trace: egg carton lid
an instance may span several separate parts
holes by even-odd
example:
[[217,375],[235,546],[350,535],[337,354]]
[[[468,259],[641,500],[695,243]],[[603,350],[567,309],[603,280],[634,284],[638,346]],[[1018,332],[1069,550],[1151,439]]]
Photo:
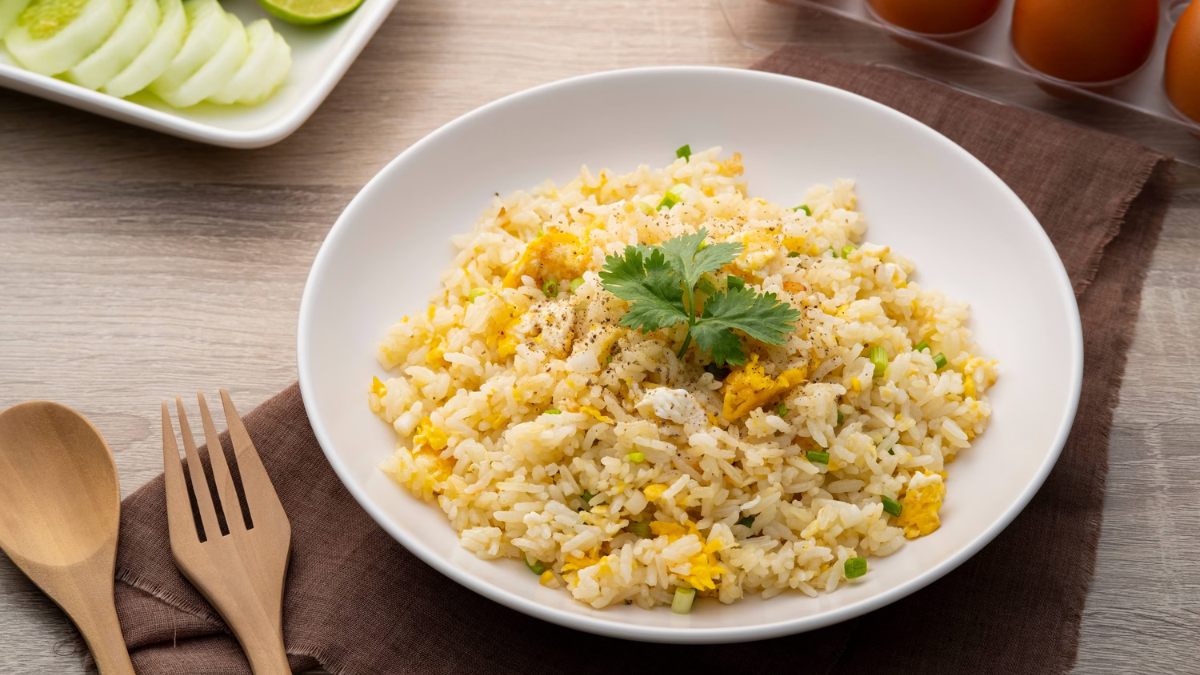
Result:
[[730,30],[744,46],[766,53],[790,44],[803,45],[847,61],[887,67],[945,84],[976,96],[1057,116],[1068,121],[1134,139],[1152,148],[1175,155],[1179,161],[1200,167],[1200,124],[1183,117],[1170,103],[1162,84],[1166,48],[1175,22],[1191,0],[1160,0],[1160,21],[1155,45],[1148,61],[1132,74],[1112,82],[1083,85],[1058,80],[1025,66],[1013,48],[1010,37],[1012,9],[1016,0],[1003,0],[992,18],[975,29],[951,36],[931,36],[914,33],[884,22],[872,12],[866,0],[718,0]]

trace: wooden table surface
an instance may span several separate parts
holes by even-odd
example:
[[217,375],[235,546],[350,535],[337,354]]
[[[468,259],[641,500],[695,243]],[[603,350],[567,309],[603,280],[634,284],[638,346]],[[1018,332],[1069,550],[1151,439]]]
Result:
[[[244,412],[295,380],[295,328],[301,291],[312,259],[328,229],[357,190],[395,155],[443,123],[498,97],[546,82],[599,70],[661,64],[748,65],[762,55],[735,39],[716,0],[403,0],[331,96],[302,129],[277,146],[255,151],[224,150],[178,140],[0,89],[0,408],[29,399],[54,399],[82,411],[103,431],[115,453],[125,495],[160,472],[159,402],[168,396],[226,386]],[[1110,445],[1111,464],[1100,553],[1084,619],[1077,673],[1195,672],[1200,656],[1196,627],[1200,597],[1200,459],[1194,440],[1200,432],[1194,367],[1200,364],[1200,171],[1182,165],[1168,220],[1150,272]],[[0,555],[0,673],[79,673],[73,628],[57,608]],[[849,59],[871,60],[882,48],[875,37],[831,24],[796,33],[800,41]]]

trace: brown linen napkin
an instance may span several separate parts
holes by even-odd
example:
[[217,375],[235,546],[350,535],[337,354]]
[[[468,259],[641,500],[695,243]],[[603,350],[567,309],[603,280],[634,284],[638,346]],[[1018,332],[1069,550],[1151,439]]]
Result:
[[[857,620],[802,635],[743,645],[679,646],[631,643],[574,632],[521,615],[476,595],[429,568],[384,533],[353,500],[328,465],[308,425],[297,386],[293,386],[245,417],[245,422],[293,524],[293,551],[284,607],[285,638],[295,671],[318,666],[340,673],[609,673],[618,663],[668,672],[856,673],[876,671],[922,673],[1059,673],[1074,663],[1081,615],[1094,564],[1102,507],[1109,428],[1140,299],[1142,282],[1158,237],[1165,205],[1166,158],[1127,140],[1077,128],[1045,116],[992,103],[892,71],[837,62],[794,47],[765,58],[757,68],[819,81],[873,98],[933,126],[990,166],[1031,208],[1055,244],[1073,282],[1083,317],[1087,369],[1076,425],[1050,479],[1016,521],[974,558],[925,590]],[[217,615],[178,573],[170,558],[162,476],[124,500],[117,568],[117,606],[124,632],[139,673],[249,674],[245,659]]]

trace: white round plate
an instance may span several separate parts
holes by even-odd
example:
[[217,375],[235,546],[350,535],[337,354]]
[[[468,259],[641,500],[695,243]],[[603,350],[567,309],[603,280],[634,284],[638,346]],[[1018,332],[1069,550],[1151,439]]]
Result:
[[[653,68],[601,73],[546,85],[491,103],[440,128],[398,156],[359,193],[332,228],[315,261],[303,295],[298,330],[298,373],[308,417],[329,461],[355,498],[384,529],[433,568],[488,598],[536,617],[581,630],[635,640],[689,643],[715,643],[761,639],[809,630],[851,618],[902,598],[949,572],[993,539],[1029,501],[1054,465],[1073,420],[1081,386],[1082,344],[1079,316],[1069,280],[1048,238],[1019,198],[985,166],[943,136],[905,115],[853,94],[804,80],[752,71],[709,68]],[[729,606],[704,600],[687,616],[623,605],[597,611],[574,601],[566,591],[546,589],[518,560],[483,562],[463,549],[441,510],[400,488],[376,468],[392,452],[396,434],[369,411],[366,392],[372,377],[384,375],[374,356],[387,328],[405,314],[422,311],[452,259],[450,235],[469,231],[494,195],[529,188],[549,178],[562,185],[577,174],[581,165],[627,173],[640,164],[663,167],[685,143],[698,150],[718,145],[743,154],[750,195],[795,204],[811,184],[847,177],[857,180],[860,207],[869,220],[867,238],[915,259],[919,282],[971,303],[971,325],[985,355],[1000,359],[1000,382],[989,392],[995,413],[989,431],[951,467],[941,529],[885,559],[872,559],[868,576],[814,599],[792,591],[768,600],[752,597]]]

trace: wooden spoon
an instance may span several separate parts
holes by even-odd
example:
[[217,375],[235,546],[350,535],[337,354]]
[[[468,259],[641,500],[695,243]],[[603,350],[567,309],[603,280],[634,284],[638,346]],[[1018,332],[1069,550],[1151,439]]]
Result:
[[120,495],[117,473],[111,451],[97,429],[79,413],[56,403],[39,401],[20,404],[0,413],[0,549],[69,615],[81,632],[102,675],[134,675],[134,671],[122,635],[114,605],[114,570],[119,521]]

